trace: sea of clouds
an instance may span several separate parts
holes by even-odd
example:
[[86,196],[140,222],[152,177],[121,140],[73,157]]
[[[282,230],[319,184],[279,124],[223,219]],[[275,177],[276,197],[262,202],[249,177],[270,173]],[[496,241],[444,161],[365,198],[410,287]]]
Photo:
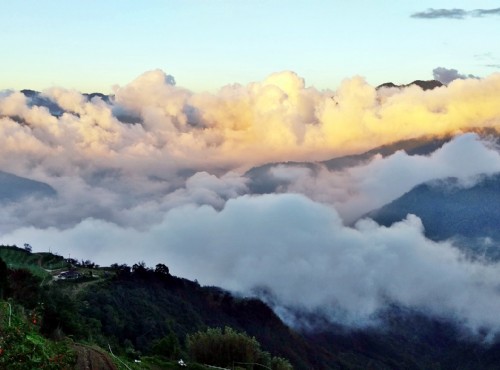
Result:
[[[494,139],[467,132],[478,128],[500,130],[500,73],[481,79],[457,79],[440,88],[424,91],[418,87],[376,89],[359,76],[347,79],[334,91],[319,91],[292,72],[277,73],[258,83],[225,86],[215,93],[196,93],[175,85],[173,78],[159,70],[147,72],[125,86],[116,86],[109,101],[61,88],[46,89],[41,95],[62,110],[57,115],[17,90],[0,92],[0,170],[48,184],[57,191],[57,197],[27,197],[0,205],[0,243],[9,244],[31,243],[35,251],[51,251],[76,258],[90,259],[100,264],[146,262],[150,267],[160,262],[169,265],[171,273],[248,295],[265,287],[282,307],[321,314],[333,322],[356,324],[368,322],[391,303],[422,310],[438,316],[454,317],[472,330],[500,328],[500,265],[492,262],[467,259],[450,241],[436,243],[426,238],[419,218],[411,215],[390,227],[380,226],[370,220],[359,220],[364,214],[394,200],[422,182],[453,176],[469,187],[479,175],[500,173],[500,151]],[[292,165],[285,162],[313,162],[365,151],[398,140],[449,135],[451,140],[429,155],[409,155],[402,150],[388,156],[376,155],[353,166],[340,169]],[[267,171],[282,184],[271,194],[251,194],[251,176],[245,172],[254,167],[274,163]]]

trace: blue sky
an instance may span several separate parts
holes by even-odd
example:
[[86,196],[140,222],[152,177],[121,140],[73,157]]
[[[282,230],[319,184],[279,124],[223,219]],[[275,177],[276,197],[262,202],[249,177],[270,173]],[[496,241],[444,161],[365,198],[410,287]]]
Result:
[[[176,77],[178,85],[197,91],[213,90],[230,83],[246,83],[262,79],[273,72],[291,69],[306,79],[306,85],[335,89],[344,78],[361,75],[374,85],[389,81],[407,83],[414,79],[430,79],[435,67],[456,68],[460,73],[486,76],[500,69],[500,46],[498,42],[500,15],[492,10],[500,9],[500,1],[408,1],[328,0],[177,0],[149,1],[115,0],[100,1],[34,0],[12,1],[3,0],[0,6],[0,38],[2,42],[0,88],[31,88],[40,90],[55,85],[87,92],[94,91],[110,92],[113,84],[124,85],[145,71],[158,68]],[[428,9],[446,9],[452,13],[429,13]],[[423,16],[411,17],[420,12]]]

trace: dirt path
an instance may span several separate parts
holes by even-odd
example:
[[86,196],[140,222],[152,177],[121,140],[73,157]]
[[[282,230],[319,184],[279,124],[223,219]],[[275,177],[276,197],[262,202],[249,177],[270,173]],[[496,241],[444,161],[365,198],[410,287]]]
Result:
[[77,354],[77,362],[75,366],[75,370],[118,370],[117,366],[113,362],[108,354],[104,350],[93,347],[88,346],[81,344],[73,344],[74,348]]

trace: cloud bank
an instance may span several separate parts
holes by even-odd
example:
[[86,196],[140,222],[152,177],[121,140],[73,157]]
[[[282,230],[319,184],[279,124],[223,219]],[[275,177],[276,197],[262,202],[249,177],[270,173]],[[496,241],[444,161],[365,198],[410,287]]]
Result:
[[410,156],[403,151],[399,151],[392,155],[384,158],[379,155],[374,156],[369,162],[341,170],[328,170],[324,165],[314,171],[307,167],[280,165],[273,166],[269,170],[272,179],[281,184],[277,191],[305,194],[312,200],[334,206],[346,224],[350,224],[365,214],[394,200],[419,184],[438,178],[455,177],[464,184],[473,184],[480,174],[493,174],[500,171],[500,155],[495,144],[481,141],[476,134],[465,134],[457,137],[430,155],[416,155]]
[[147,263],[151,265],[158,262],[158,256],[171,267],[172,272],[209,284],[213,284],[246,294],[262,287],[272,292],[276,301],[290,309],[319,313],[336,323],[363,325],[370,323],[381,310],[394,303],[442,317],[454,317],[475,332],[481,329],[498,330],[500,321],[496,313],[500,307],[500,265],[468,261],[451,243],[436,243],[424,238],[420,220],[412,215],[389,228],[381,227],[369,220],[360,221],[354,228],[345,227],[334,209],[297,194],[255,196],[245,196],[230,200],[220,212],[209,206],[184,206],[169,211],[161,223],[144,232],[124,228],[102,221],[88,219],[71,229],[61,231],[56,229],[43,230],[31,228],[18,230],[5,239],[28,238],[41,245],[75,256],[74,251],[86,249],[98,260],[112,262],[119,256],[124,259],[139,253],[125,246],[136,246]]
[[[345,80],[336,90],[318,91],[293,72],[276,73],[257,83],[224,86],[216,93],[195,93],[174,83],[174,78],[159,70],[144,73],[126,86],[116,86],[113,97],[88,96],[72,90],[54,88],[43,91],[38,100],[15,90],[0,93],[0,170],[48,184],[58,193],[52,197],[27,196],[0,204],[0,243],[30,244],[37,250],[49,250],[103,264],[144,261],[150,266],[163,261],[176,274],[247,294],[267,288],[283,307],[321,313],[334,322],[367,323],[390,303],[413,307],[437,315],[453,316],[475,331],[483,327],[497,330],[499,321],[493,314],[498,306],[498,265],[469,261],[450,243],[435,243],[425,238],[419,219],[411,215],[389,229],[363,220],[352,226],[361,215],[396,198],[422,182],[442,177],[456,176],[466,185],[479,175],[500,172],[500,156],[495,140],[466,132],[480,128],[497,135],[500,124],[500,73],[481,79],[455,79],[445,86],[425,91],[416,86],[399,89],[388,87],[377,89],[358,76]],[[292,166],[289,161],[314,162],[357,153],[400,140],[456,135],[454,139],[428,155],[410,155],[402,151],[384,157],[377,155],[342,169],[332,170],[321,164]],[[251,176],[246,174],[247,169],[267,164],[276,194],[260,195],[250,194]]]

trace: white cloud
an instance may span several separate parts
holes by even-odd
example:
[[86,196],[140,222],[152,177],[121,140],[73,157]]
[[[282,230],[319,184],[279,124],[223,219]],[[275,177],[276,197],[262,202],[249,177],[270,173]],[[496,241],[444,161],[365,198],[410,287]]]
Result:
[[21,238],[38,249],[51,249],[67,256],[93,259],[104,263],[145,261],[150,265],[160,262],[166,263],[175,274],[249,294],[256,288],[267,287],[282,305],[311,312],[321,312],[334,321],[356,325],[365,324],[390,303],[396,303],[436,315],[457,318],[473,331],[483,327],[497,331],[500,327],[500,320],[496,314],[500,307],[500,265],[469,261],[449,243],[436,243],[424,238],[421,221],[413,215],[389,228],[380,226],[369,220],[360,221],[354,229],[343,226],[340,218],[334,209],[314,202],[301,195],[289,195],[244,196],[228,201],[221,212],[209,206],[185,206],[169,211],[162,222],[146,231],[123,228],[103,221],[88,219],[71,229],[59,230],[20,229],[2,238],[2,242],[13,242]]
[[[323,308],[333,319],[343,312],[351,321],[366,320],[389,300],[463,318],[473,328],[483,325],[498,328],[498,319],[489,313],[497,310],[498,267],[465,260],[456,249],[446,243],[437,244],[425,239],[418,221],[413,216],[388,229],[364,221],[354,229],[341,225],[411,189],[415,184],[438,177],[455,176],[465,180],[478,174],[499,171],[499,152],[473,135],[460,136],[430,156],[409,156],[401,152],[341,171],[334,172],[276,167],[271,172],[291,184],[279,190],[306,194],[248,197],[248,180],[241,174],[252,166],[279,161],[314,161],[367,150],[379,145],[410,138],[464,132],[477,127],[500,129],[500,73],[481,80],[456,80],[444,87],[427,91],[412,87],[396,91],[377,90],[360,77],[346,79],[335,92],[307,87],[304,80],[292,72],[275,73],[262,82],[225,86],[216,94],[197,93],[175,86],[165,73],[157,70],[145,73],[126,86],[116,88],[111,104],[99,99],[88,100],[78,92],[58,88],[45,91],[43,96],[56,102],[66,112],[54,118],[47,108],[34,106],[19,92],[0,93],[0,170],[48,183],[59,193],[51,199],[30,199],[2,205],[0,217],[0,240],[4,243],[31,243],[36,250],[48,249],[103,264],[145,260],[150,265],[165,261],[174,273],[247,293],[259,286],[269,286],[283,304],[314,310]],[[129,123],[118,120],[117,113],[130,115]]]
[[318,173],[304,168],[292,168],[282,165],[270,169],[272,173],[277,180],[287,180],[288,185],[280,187],[282,191],[303,193],[314,200],[334,205],[346,223],[350,223],[372,210],[380,207],[403,195],[417,185],[437,178],[456,177],[463,183],[472,182],[481,174],[489,174],[500,172],[500,153],[498,149],[487,142],[481,141],[476,134],[464,134],[457,137],[429,156],[419,155],[410,156],[403,151],[399,151],[387,157],[376,156],[366,163],[339,171],[330,171],[323,167]]

